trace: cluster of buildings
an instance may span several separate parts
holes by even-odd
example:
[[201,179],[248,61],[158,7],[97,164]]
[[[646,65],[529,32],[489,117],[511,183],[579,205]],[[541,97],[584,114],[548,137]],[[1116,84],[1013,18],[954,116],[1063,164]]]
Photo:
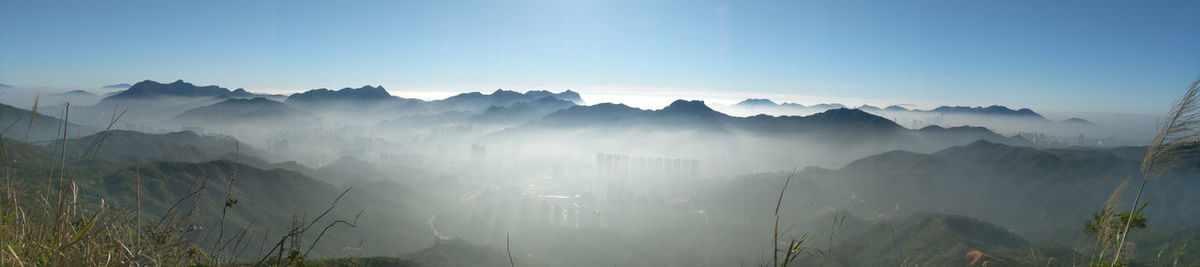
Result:
[[689,180],[696,179],[700,174],[700,161],[696,159],[670,158],[644,157],[632,157],[628,155],[596,153],[596,181],[643,181],[651,179],[656,180]]

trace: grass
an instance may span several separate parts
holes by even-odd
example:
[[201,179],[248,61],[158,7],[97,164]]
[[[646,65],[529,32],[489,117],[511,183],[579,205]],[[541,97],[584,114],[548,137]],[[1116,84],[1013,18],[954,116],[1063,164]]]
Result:
[[[128,266],[133,265],[200,266],[231,264],[246,265],[238,258],[251,244],[253,221],[241,231],[225,237],[225,213],[238,203],[232,191],[228,189],[217,230],[217,238],[212,240],[211,250],[206,250],[196,241],[212,232],[203,228],[200,209],[200,194],[207,189],[199,178],[183,197],[179,198],[162,213],[151,215],[142,213],[143,194],[140,164],[134,164],[133,209],[110,206],[103,198],[91,199],[80,197],[79,174],[88,174],[79,166],[68,166],[68,162],[79,163],[96,155],[116,122],[124,113],[115,114],[106,128],[84,148],[82,143],[73,144],[81,147],[70,150],[78,157],[68,160],[69,102],[58,130],[61,134],[59,142],[49,142],[50,150],[58,153],[52,158],[29,160],[30,151],[16,151],[19,155],[10,153],[10,147],[15,145],[25,150],[34,149],[27,141],[19,142],[0,137],[0,156],[3,160],[3,182],[0,187],[4,195],[0,198],[0,266]],[[269,251],[259,253],[260,259],[253,265],[305,265],[309,254],[327,232],[339,225],[356,227],[358,216],[351,220],[337,220],[318,226],[318,222],[333,210],[350,189],[345,189],[321,215],[310,221],[296,220]],[[332,265],[360,265],[356,258],[326,262]],[[38,117],[36,102],[28,120],[30,131]],[[363,263],[376,265],[390,262],[382,259],[364,259]],[[236,168],[228,186],[232,189],[237,181]],[[23,181],[42,181],[34,175],[45,175],[46,184]],[[263,232],[261,241],[264,245],[269,239],[269,232]],[[306,234],[316,234],[311,241],[303,240]]]
[[[1140,183],[1131,206],[1132,215],[1121,219],[1126,220],[1118,226],[1120,229],[1113,238],[1116,242],[1115,249],[1110,266],[1120,266],[1126,263],[1122,260],[1127,257],[1123,254],[1128,236],[1136,218],[1141,216],[1140,211],[1145,207],[1146,203],[1141,202],[1146,184],[1165,173],[1185,165],[1187,160],[1185,154],[1196,150],[1195,142],[1200,140],[1200,109],[1200,79],[1196,79],[1188,88],[1185,94],[1175,102],[1151,144],[1142,162]],[[1101,250],[1100,257],[1102,261],[1108,246],[1107,240],[1101,239],[1101,245],[1106,248]],[[1120,195],[1124,185],[1114,191],[1114,195]],[[1106,210],[1110,209],[1113,205],[1106,205]]]

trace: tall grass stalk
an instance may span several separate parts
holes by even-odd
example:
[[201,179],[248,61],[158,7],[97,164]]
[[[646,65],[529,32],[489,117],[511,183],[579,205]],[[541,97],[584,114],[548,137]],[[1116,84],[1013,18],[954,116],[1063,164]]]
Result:
[[[1197,78],[1188,88],[1183,97],[1176,101],[1165,118],[1161,127],[1152,142],[1144,158],[1141,166],[1142,178],[1131,208],[1138,207],[1147,183],[1167,172],[1180,166],[1183,162],[1185,153],[1197,149],[1192,145],[1200,136],[1200,128],[1196,128],[1200,122],[1200,78]],[[1130,227],[1138,211],[1133,211],[1124,225],[1124,229],[1119,233],[1119,240],[1111,265],[1116,266],[1121,262],[1123,249],[1129,233]]]
[[780,211],[782,204],[782,200],[785,194],[787,188],[798,167],[794,168],[785,181],[785,183],[781,189],[774,212],[774,226],[773,235],[772,258],[772,266],[779,266],[778,256],[779,252],[778,243],[779,233],[779,229]]

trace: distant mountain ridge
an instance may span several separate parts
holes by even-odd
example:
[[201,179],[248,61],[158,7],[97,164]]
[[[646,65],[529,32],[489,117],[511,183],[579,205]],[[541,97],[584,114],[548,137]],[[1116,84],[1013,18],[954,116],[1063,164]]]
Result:
[[336,91],[323,88],[311,90],[289,96],[285,101],[291,103],[341,101],[375,101],[396,99],[400,98],[391,95],[381,86],[368,86],[357,88],[344,88]]
[[[18,140],[24,140],[27,136],[29,141],[41,141],[59,139],[61,135],[61,129],[63,122],[61,119],[43,114],[44,110],[40,110],[35,116],[32,111],[3,104],[0,104],[0,121],[4,121],[5,125],[0,126],[0,135],[6,138],[12,138]],[[74,123],[67,123],[69,136],[82,135],[89,135],[99,130],[94,127],[82,125]],[[30,118],[33,118],[33,122],[30,126]]]
[[478,92],[463,93],[443,99],[429,102],[430,105],[439,109],[444,110],[472,111],[494,107],[507,107],[517,103],[526,102],[534,102],[548,97],[559,100],[565,101],[575,105],[583,103],[578,93],[568,90],[561,93],[553,93],[546,91],[529,91],[522,93],[508,90],[498,89],[489,94],[485,94]]
[[203,120],[213,122],[228,122],[232,119],[267,119],[282,120],[293,119],[303,115],[310,115],[306,111],[295,108],[283,103],[271,100],[264,97],[255,97],[253,98],[231,98],[211,105],[199,107],[185,111],[175,118],[186,120]]
[[102,86],[101,89],[126,89],[131,87],[133,85],[126,83],[120,83],[116,84],[113,84]]
[[69,91],[57,94],[55,95],[62,96],[96,96],[96,94],[83,90],[71,90],[73,91]]
[[[908,109],[899,105],[893,105],[882,108],[869,105],[861,105],[858,109],[871,112],[881,111],[890,112],[923,112],[946,113],[1002,116],[1024,117],[1044,120],[1045,118],[1041,115],[1028,108],[1023,108],[1014,110],[1004,106],[994,105],[984,107],[978,106],[974,107],[962,106],[942,106],[929,110]],[[777,111],[785,111],[822,110],[846,108],[845,105],[836,103],[822,104],[807,106],[791,103],[778,104],[770,99],[756,98],[750,98],[733,105],[734,108],[765,109],[777,109]]]
[[946,106],[942,106],[929,111],[931,112],[946,113],[973,114],[982,115],[1004,116],[1023,117],[1042,120],[1046,120],[1043,116],[1027,108],[1023,108],[1015,110],[1003,106],[993,105],[986,107]]
[[[842,132],[851,136],[884,134],[888,135],[908,130],[893,121],[858,109],[839,108],[801,117],[794,115],[784,115],[778,116],[762,114],[751,117],[733,117],[710,108],[702,101],[676,100],[666,107],[653,111],[612,103],[601,103],[591,106],[578,106],[567,108],[521,126],[531,130],[535,127],[552,127],[550,128],[599,126],[612,127],[637,127],[641,129],[682,129],[728,131],[732,130],[756,132],[771,135],[815,131]],[[978,126],[970,136],[995,141],[1001,141],[1005,138]],[[966,129],[956,129],[952,132],[961,132]]]
[[199,86],[179,80],[171,83],[165,84],[149,80],[136,83],[127,89],[115,95],[106,98],[102,101],[133,99],[146,99],[160,97],[218,97],[232,94],[231,90],[214,85],[204,86]]
[[[911,258],[904,260],[916,265],[941,266],[1019,266],[1028,264],[1006,256],[1015,255],[1031,245],[1024,238],[994,224],[965,216],[919,213],[901,219],[881,220],[849,234],[852,235],[836,246],[832,260],[840,265],[853,266],[880,266],[895,263],[895,251],[899,249],[909,251]],[[819,265],[829,259],[825,257],[813,257],[808,259],[808,265]],[[880,242],[880,240],[892,240],[889,242]]]
[[545,97],[552,97],[556,99],[567,101],[571,102],[577,105],[582,105],[584,103],[581,97],[578,93],[568,89],[563,92],[559,93],[553,93],[548,91],[542,90],[538,90],[528,91],[524,94],[531,97],[535,99],[541,99]]

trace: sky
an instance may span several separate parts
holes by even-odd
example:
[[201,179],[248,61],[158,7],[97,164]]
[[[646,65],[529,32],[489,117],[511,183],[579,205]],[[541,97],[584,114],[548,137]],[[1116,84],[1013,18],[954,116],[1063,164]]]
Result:
[[1062,111],[1161,113],[1200,73],[1200,1],[912,1],[599,1],[577,0],[484,1],[46,1],[0,0],[0,83],[21,87],[95,89],[104,85],[150,79],[166,82],[182,79],[193,83],[271,92],[295,92],[310,89],[382,85],[395,95],[434,97],[469,91],[573,89],[598,100],[663,102],[675,98],[707,99],[728,104],[748,96],[803,103],[842,102],[847,104],[996,105]]

